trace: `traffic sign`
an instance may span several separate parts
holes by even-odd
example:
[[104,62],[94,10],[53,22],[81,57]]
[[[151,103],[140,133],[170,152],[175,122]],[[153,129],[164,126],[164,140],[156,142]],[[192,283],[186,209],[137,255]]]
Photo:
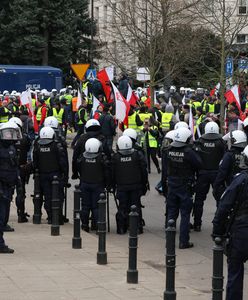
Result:
[[96,69],[88,69],[86,72],[86,78],[91,81],[94,81],[95,80],[97,76],[97,72]]
[[71,67],[73,71],[79,80],[82,81],[84,77],[86,72],[88,69],[90,65],[91,64],[71,64]]
[[227,76],[231,77],[233,74],[233,58],[231,57],[227,57],[226,60],[225,69],[226,73],[226,77]]

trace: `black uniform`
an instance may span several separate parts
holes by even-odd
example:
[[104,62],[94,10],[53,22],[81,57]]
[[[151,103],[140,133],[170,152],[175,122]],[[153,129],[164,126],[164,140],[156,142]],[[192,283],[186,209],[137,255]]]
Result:
[[139,232],[143,234],[143,229],[140,197],[146,194],[148,184],[148,180],[147,165],[144,156],[141,151],[137,151],[133,149],[129,150],[123,151],[119,151],[112,156],[113,180],[114,189],[116,188],[117,192],[116,196],[119,201],[118,211],[116,215],[117,229],[117,233],[122,234],[126,233],[128,225],[128,214],[131,206],[136,204],[139,214]]
[[202,162],[202,169],[198,171],[195,191],[194,214],[194,226],[195,230],[200,231],[202,220],[204,201],[205,201],[211,185],[213,186],[218,172],[219,164],[224,154],[226,149],[226,145],[221,135],[213,133],[203,134],[200,139],[196,141],[194,146],[196,150],[201,158]]
[[226,300],[242,300],[243,298],[244,263],[248,258],[248,175],[247,170],[234,177],[234,179],[221,198],[218,209],[213,220],[213,236],[229,236],[229,243],[226,250],[228,267],[228,278],[226,292]]
[[82,229],[89,232],[89,215],[91,210],[92,216],[92,229],[96,229],[96,225],[98,220],[98,202],[100,198],[100,194],[104,192],[104,189],[109,187],[111,175],[109,163],[106,156],[101,152],[95,154],[84,152],[84,154],[79,158],[78,163],[78,172],[80,175],[80,188],[82,192],[82,206],[81,215],[82,225]]
[[[60,194],[63,190],[63,183],[68,173],[67,164],[67,158],[63,148],[61,144],[51,139],[39,139],[35,145],[34,149],[33,158],[34,168],[39,170],[41,191],[44,196],[45,200],[44,207],[47,213],[48,217],[48,222],[51,223],[51,209],[52,189],[52,185],[53,177],[57,176],[60,183]],[[64,194],[60,195],[60,199],[63,199],[63,195]],[[62,210],[62,202],[61,204],[61,212]]]

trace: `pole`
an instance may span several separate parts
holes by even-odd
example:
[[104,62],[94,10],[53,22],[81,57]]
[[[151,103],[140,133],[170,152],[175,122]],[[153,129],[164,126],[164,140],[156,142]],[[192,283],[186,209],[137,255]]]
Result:
[[213,268],[212,287],[212,299],[215,300],[222,300],[223,298],[223,283],[224,279],[223,272],[223,256],[224,250],[222,245],[222,241],[220,237],[216,237],[215,240],[215,244],[213,248]]
[[168,222],[168,226],[166,230],[166,288],[164,292],[164,300],[176,300],[175,281],[175,271],[176,265],[175,244],[175,239],[176,231],[175,224],[174,220],[169,220]]
[[103,265],[107,264],[106,242],[106,198],[104,193],[101,193],[100,195],[100,199],[98,202],[98,238],[99,236],[98,243],[97,262],[97,264]]
[[110,222],[109,207],[109,193],[107,190],[107,224],[108,232],[110,232]]
[[36,169],[34,175],[34,194],[33,199],[34,209],[33,220],[33,224],[41,224],[41,213],[42,201],[41,197],[40,184],[39,173],[38,169]]
[[93,31],[94,27],[93,28],[94,20],[94,0],[91,0],[91,37],[90,52],[90,66],[93,70],[93,45],[94,39],[93,41],[94,35],[94,29]]
[[79,185],[75,185],[74,196],[74,228],[72,242],[72,248],[74,249],[78,249],[82,248],[82,240],[80,234],[80,221],[81,223],[80,217],[81,207],[80,203],[81,197],[81,192],[79,188]]
[[139,214],[137,213],[137,209],[135,205],[134,205],[132,206],[131,207],[131,211],[129,215],[129,266],[127,272],[127,283],[133,283],[137,284],[138,282],[137,258],[138,238],[137,231],[138,233],[138,222]]
[[60,233],[60,227],[59,223],[61,208],[59,194],[59,184],[58,177],[56,176],[53,177],[52,188],[52,218],[51,231],[51,235],[54,236],[58,236]]

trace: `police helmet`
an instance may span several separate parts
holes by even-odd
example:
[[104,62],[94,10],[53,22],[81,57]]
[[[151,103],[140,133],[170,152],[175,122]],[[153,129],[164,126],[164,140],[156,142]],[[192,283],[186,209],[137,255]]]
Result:
[[49,127],[57,129],[59,125],[58,121],[54,116],[50,116],[46,118],[44,122],[44,127]]
[[189,128],[188,124],[186,122],[182,121],[181,121],[177,123],[176,123],[174,127],[174,130],[176,130],[183,127],[184,128]]
[[219,127],[217,123],[212,121],[210,122],[208,122],[205,127],[205,134],[210,134],[208,133],[213,134],[211,133],[215,134],[219,134]]
[[248,169],[248,146],[246,146],[241,154],[242,154],[242,156],[240,160],[239,168],[242,169]]
[[16,141],[21,139],[22,138],[22,134],[20,129],[18,125],[13,122],[7,122],[2,125],[1,124],[0,131],[0,138],[1,140],[12,141]]
[[91,138],[87,140],[85,144],[85,150],[86,152],[94,154],[94,153],[98,153],[101,145],[101,143],[98,139],[94,138]]
[[9,95],[9,91],[8,90],[4,90],[3,92],[3,96]]
[[166,139],[172,139],[170,140],[174,141],[174,138],[175,130],[170,130],[172,131],[168,131],[165,136]]
[[174,131],[176,130],[170,130],[172,131],[168,131],[164,137],[162,144],[162,148],[167,148],[174,140]]
[[55,132],[53,128],[49,127],[43,127],[40,131],[39,136],[42,141],[42,139],[46,140],[50,140],[54,138],[55,134]]
[[132,141],[130,137],[126,136],[120,136],[117,142],[118,151],[122,154],[125,155],[131,154],[134,150],[132,146]]
[[248,116],[243,122],[243,126],[244,128],[248,126]]
[[57,89],[55,89],[55,88],[51,90],[51,93],[57,93],[58,92]]
[[98,120],[92,119],[91,119],[87,121],[85,125],[86,132],[87,131],[97,131],[99,130],[101,126]]
[[22,120],[20,118],[16,117],[13,117],[9,119],[9,122],[13,122],[19,126],[19,128],[22,128],[23,124]]
[[170,93],[172,93],[176,92],[176,87],[174,86],[170,86]]
[[127,136],[136,141],[137,139],[137,132],[132,128],[128,128],[124,130],[123,135],[123,136]]
[[189,143],[190,139],[191,139],[192,135],[191,131],[187,128],[182,127],[174,131],[174,141],[171,145],[175,147],[181,147],[185,146],[185,144]]
[[243,131],[239,130],[235,130],[231,132],[230,133],[231,143],[233,147],[244,148],[247,144],[247,139],[246,135]]

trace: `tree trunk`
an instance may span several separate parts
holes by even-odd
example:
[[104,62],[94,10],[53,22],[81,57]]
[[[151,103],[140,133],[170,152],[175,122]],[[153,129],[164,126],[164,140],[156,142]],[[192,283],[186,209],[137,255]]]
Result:
[[45,46],[43,52],[42,61],[42,65],[48,65],[48,49],[49,33],[47,29],[46,28],[44,32]]

